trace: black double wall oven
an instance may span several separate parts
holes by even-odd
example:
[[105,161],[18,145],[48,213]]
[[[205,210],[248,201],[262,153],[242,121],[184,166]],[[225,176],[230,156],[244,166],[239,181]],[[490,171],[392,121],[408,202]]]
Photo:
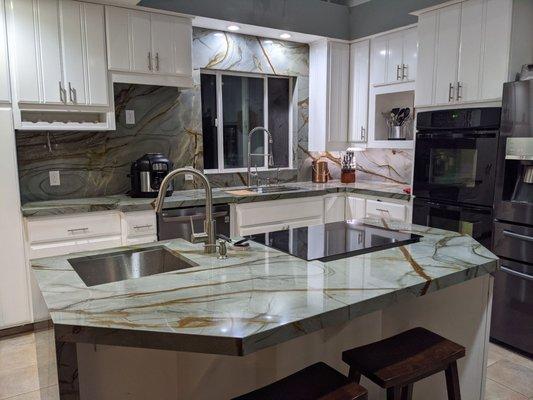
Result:
[[490,248],[491,244],[493,217],[492,213],[501,109],[494,107],[420,112],[417,117],[417,128],[413,188],[414,199],[413,214],[413,223],[461,232],[470,235],[485,246]]

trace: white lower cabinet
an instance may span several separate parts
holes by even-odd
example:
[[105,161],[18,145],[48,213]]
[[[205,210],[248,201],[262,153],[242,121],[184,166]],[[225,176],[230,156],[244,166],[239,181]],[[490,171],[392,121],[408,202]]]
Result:
[[380,199],[375,200],[369,199],[366,202],[366,217],[382,217],[386,219],[405,221],[407,216],[407,205],[389,202],[386,202]]
[[95,213],[75,214],[64,216],[27,218],[26,223],[28,246],[30,259],[60,255],[78,252],[96,250],[114,247],[122,245],[121,219],[119,212],[101,212]]
[[324,197],[324,223],[328,223],[341,221],[345,221],[345,208],[346,196],[343,194],[338,195],[328,196]]
[[121,216],[122,234],[122,245],[131,245],[149,243],[157,241],[157,227],[155,211],[151,210],[143,211],[123,213]]
[[241,236],[274,231],[298,227],[322,224],[324,219],[323,214],[323,210],[324,206],[322,197],[312,197],[308,198],[303,198],[267,201],[254,203],[236,204],[231,204],[231,236]]
[[345,215],[347,220],[364,218],[366,215],[366,199],[349,195],[346,198]]

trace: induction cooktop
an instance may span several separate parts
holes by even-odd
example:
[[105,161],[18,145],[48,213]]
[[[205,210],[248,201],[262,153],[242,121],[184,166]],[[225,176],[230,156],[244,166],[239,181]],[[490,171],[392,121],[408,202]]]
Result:
[[308,261],[316,260],[323,261],[329,261],[400,246],[420,241],[421,236],[366,224],[357,220],[351,220],[306,227],[296,228],[246,236],[251,240]]

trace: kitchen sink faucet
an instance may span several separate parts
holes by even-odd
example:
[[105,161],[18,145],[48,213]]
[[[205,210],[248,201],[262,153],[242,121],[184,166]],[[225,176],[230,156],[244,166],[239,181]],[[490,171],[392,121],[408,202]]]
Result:
[[[273,159],[272,148],[273,141],[271,133],[264,127],[259,126],[254,128],[249,132],[248,137],[248,154],[247,158],[248,162],[247,167],[247,181],[248,187],[252,187],[251,156],[268,156],[268,166],[271,167],[274,165]],[[268,153],[251,153],[251,143],[253,134],[259,131],[264,131],[268,135],[269,151]]]
[[212,188],[206,176],[201,172],[193,168],[189,168],[185,167],[176,169],[167,174],[161,183],[157,197],[153,204],[156,213],[161,214],[167,189],[170,183],[177,175],[184,174],[191,174],[199,178],[205,190],[206,196],[206,202],[205,206],[206,210],[206,218],[204,222],[204,232],[192,234],[191,241],[202,240],[206,240],[204,247],[205,253],[216,253],[218,245],[215,242],[215,233],[212,206]]

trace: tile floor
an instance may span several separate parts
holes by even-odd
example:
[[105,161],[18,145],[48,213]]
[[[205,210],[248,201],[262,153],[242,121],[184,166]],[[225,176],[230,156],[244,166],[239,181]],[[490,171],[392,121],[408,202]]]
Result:
[[[53,337],[51,329],[38,332],[0,339],[0,400],[59,400],[55,359],[53,352]],[[489,352],[486,393],[485,400],[533,400],[533,360],[524,357],[491,343]]]

